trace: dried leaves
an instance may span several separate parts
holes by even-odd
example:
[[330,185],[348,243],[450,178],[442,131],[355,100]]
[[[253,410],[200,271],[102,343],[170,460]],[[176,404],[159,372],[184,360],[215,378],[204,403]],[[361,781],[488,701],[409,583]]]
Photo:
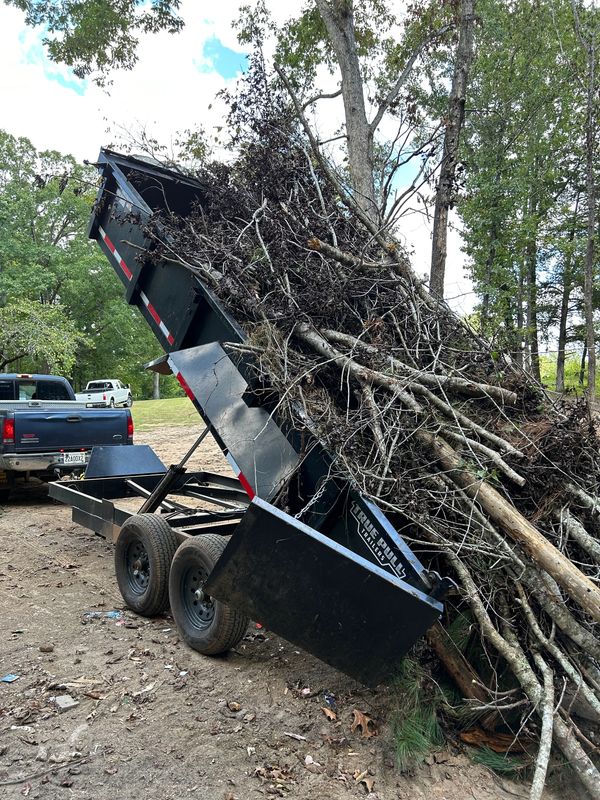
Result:
[[359,729],[361,733],[361,738],[367,739],[377,735],[378,731],[374,720],[364,713],[357,709],[353,709],[353,721],[350,728],[352,733],[355,733]]

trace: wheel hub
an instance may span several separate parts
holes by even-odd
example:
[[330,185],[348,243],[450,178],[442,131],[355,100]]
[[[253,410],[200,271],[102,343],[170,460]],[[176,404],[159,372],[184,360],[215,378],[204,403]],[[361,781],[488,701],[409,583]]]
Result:
[[127,553],[127,570],[130,586],[138,594],[143,594],[147,589],[150,579],[150,567],[148,554],[140,541],[133,541],[130,546]]
[[215,611],[214,601],[209,595],[205,593],[203,587],[207,576],[202,573],[198,568],[193,568],[188,571],[184,578],[183,585],[183,592],[185,611],[191,624],[195,627],[200,629],[204,629],[210,626],[214,617]]

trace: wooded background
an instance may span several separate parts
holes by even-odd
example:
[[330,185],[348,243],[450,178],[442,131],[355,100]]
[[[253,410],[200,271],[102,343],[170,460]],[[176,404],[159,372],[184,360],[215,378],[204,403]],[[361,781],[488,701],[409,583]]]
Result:
[[[277,61],[309,111],[338,101],[319,95],[343,93],[344,121],[334,142],[323,148],[339,165],[368,213],[401,234],[403,215],[416,212],[434,218],[431,264],[413,264],[418,273],[431,269],[431,291],[443,294],[448,215],[459,225],[478,303],[469,321],[551,388],[581,390],[587,385],[589,369],[595,390],[595,313],[598,307],[596,182],[598,166],[598,49],[600,10],[592,4],[570,0],[454,0],[441,3],[418,2],[404,5],[378,0],[352,2],[307,2],[303,12],[279,30],[270,21],[268,2],[252,3],[240,11],[239,38],[252,52],[274,40]],[[60,153],[38,152],[30,142],[0,133],[0,368],[65,371],[78,385],[94,375],[113,375],[131,383],[137,396],[150,396],[152,383],[139,366],[157,352],[151,334],[120,298],[119,285],[97,250],[85,240],[85,227],[97,180],[93,170]],[[73,3],[9,1],[26,12],[29,24],[46,24],[49,57],[72,66],[76,74],[104,82],[111,69],[133,66],[137,36],[142,32],[181,29],[177,2],[156,2],[141,12],[136,2]],[[176,158],[191,165],[210,157],[210,144],[199,125],[176,154],[155,142],[146,143],[154,156]],[[178,391],[167,382],[164,392]]]

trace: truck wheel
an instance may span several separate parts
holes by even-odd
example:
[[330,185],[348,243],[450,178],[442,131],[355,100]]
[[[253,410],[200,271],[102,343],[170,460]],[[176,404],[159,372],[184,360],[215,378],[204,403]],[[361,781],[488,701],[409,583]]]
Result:
[[127,408],[131,408],[133,404],[133,400],[131,395],[128,395],[126,403]]
[[114,396],[110,398],[110,402],[109,404],[110,408],[114,408],[115,406]]
[[125,603],[138,614],[149,617],[154,616],[166,610],[169,604],[168,587],[170,565],[178,545],[177,537],[167,521],[153,514],[137,514],[129,518],[122,527],[117,540],[115,550],[115,568],[118,585]]
[[3,488],[0,488],[0,505],[2,505],[8,502],[11,490],[8,488],[1,487]]
[[206,655],[216,655],[230,650],[242,639],[248,626],[248,618],[221,602],[203,593],[202,587],[222,553],[227,543],[224,537],[214,534],[204,534],[186,540],[178,549],[172,562],[169,580],[169,594],[172,613],[181,637],[191,648]]

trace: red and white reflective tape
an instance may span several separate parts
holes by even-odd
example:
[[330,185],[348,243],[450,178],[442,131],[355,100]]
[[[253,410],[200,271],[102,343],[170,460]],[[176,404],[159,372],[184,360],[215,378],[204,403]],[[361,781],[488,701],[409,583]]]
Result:
[[128,281],[132,280],[133,275],[131,271],[127,266],[124,260],[120,255],[115,246],[102,227],[99,225],[99,232],[102,239],[124,273]]
[[176,372],[176,378],[182,387],[184,391],[190,400],[195,401],[195,397],[192,391],[180,372]]
[[231,455],[228,453],[226,457],[229,463],[232,468],[242,487],[252,501],[256,494],[245,475],[241,471],[239,467]]
[[155,322],[171,346],[174,342],[174,338],[149,300],[143,291],[140,291],[140,296],[144,304]]

